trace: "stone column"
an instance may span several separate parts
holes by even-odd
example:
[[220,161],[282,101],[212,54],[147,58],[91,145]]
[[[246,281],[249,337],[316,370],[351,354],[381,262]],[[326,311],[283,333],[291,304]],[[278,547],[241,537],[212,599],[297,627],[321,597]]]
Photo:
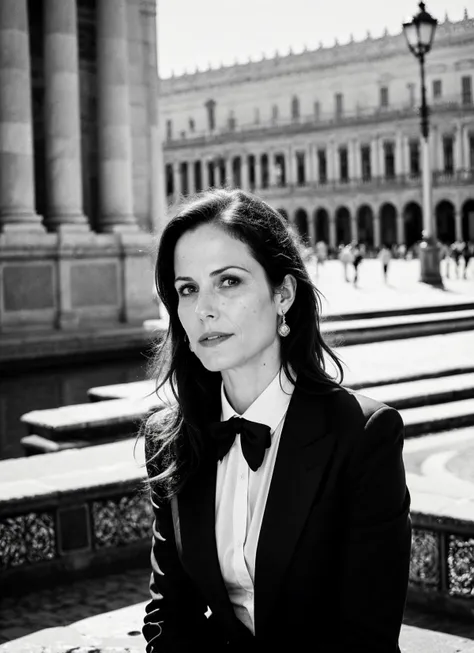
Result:
[[460,208],[456,206],[455,209],[454,221],[455,223],[455,239],[458,241],[462,241],[462,217]]
[[306,166],[307,171],[307,175],[306,179],[307,183],[311,185],[315,183],[316,179],[315,172],[315,152],[314,145],[311,143],[307,146],[305,155],[307,163]]
[[27,9],[27,0],[0,0],[0,232],[15,230],[33,230],[44,232],[44,228],[35,210],[35,195],[31,104],[30,61]]
[[254,155],[255,157],[255,189],[256,191],[260,189],[262,180],[261,179],[261,153],[259,153]]
[[462,134],[463,130],[462,125],[459,120],[456,125],[455,137],[454,148],[455,149],[454,156],[454,167],[455,171],[461,171],[463,167],[462,146]]
[[374,213],[374,220],[373,224],[374,228],[374,247],[379,248],[381,245],[380,212],[379,207]]
[[126,0],[97,0],[97,60],[99,175],[99,190],[100,206],[99,223],[101,231],[109,232],[134,230],[138,229],[133,213],[132,178],[132,158],[128,74],[127,11]]
[[403,176],[405,173],[404,161],[403,152],[403,137],[402,132],[398,130],[396,134],[395,151],[395,172],[397,176]]
[[396,232],[397,244],[400,244],[404,243],[405,239],[404,230],[404,222],[403,215],[401,210],[397,209],[396,226]]
[[337,247],[336,238],[336,219],[334,211],[330,212],[329,210],[328,214],[329,230],[329,246],[334,249]]
[[247,191],[249,188],[249,177],[248,156],[247,152],[241,155],[241,189]]
[[308,209],[308,233],[310,244],[311,246],[315,244],[316,242],[316,234],[315,219],[311,212],[311,208],[309,211]]
[[44,0],[43,10],[44,30],[45,100],[44,122],[45,134],[45,161],[47,209],[45,224],[49,230],[56,231],[64,229],[88,229],[88,223],[83,213],[82,202],[81,152],[79,79],[76,0]]
[[207,158],[203,158],[201,163],[202,169],[202,179],[203,189],[206,190],[209,188],[209,175],[208,164],[209,162]]
[[351,241],[355,241],[354,240],[358,241],[359,239],[357,219],[357,214],[354,208],[350,206],[350,216],[349,220],[350,226],[350,233]]
[[180,165],[179,162],[172,162],[173,177],[174,183],[173,182],[174,194],[174,201],[180,197],[182,188],[180,169]]
[[226,155],[228,156],[225,156],[225,185],[229,187],[233,187],[234,185],[233,181],[232,166],[232,158],[230,155]]
[[469,135],[468,126],[467,124],[463,126],[462,135],[462,158],[463,170],[467,173],[470,167],[469,152]]
[[269,176],[269,187],[273,189],[276,185],[276,173],[275,164],[274,160],[275,154],[273,151],[269,151],[268,154]]
[[348,172],[349,180],[353,181],[356,177],[355,168],[354,145],[354,141],[349,139],[348,146]]
[[157,21],[156,2],[152,0],[141,0],[140,9],[144,24],[143,37],[143,48],[147,87],[146,91],[148,111],[149,155],[150,169],[147,176],[147,183],[150,201],[149,207],[153,229],[156,234],[160,234],[167,222],[167,208],[165,184],[164,169],[163,137],[159,122],[158,102],[159,98],[158,68],[157,55]]
[[380,173],[378,157],[378,140],[376,136],[370,143],[371,157],[371,172],[372,178],[379,177]]

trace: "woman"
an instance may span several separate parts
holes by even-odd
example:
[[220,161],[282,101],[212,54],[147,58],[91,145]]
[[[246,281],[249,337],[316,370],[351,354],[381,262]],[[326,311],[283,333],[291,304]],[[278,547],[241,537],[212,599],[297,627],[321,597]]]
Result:
[[156,271],[159,295],[169,314],[169,332],[157,355],[156,374],[161,383],[171,385],[177,401],[153,416],[145,426],[146,457],[155,519],[153,530],[151,594],[143,629],[148,651],[227,651],[306,650],[308,641],[313,651],[396,653],[406,594],[410,551],[409,498],[402,459],[403,423],[396,410],[345,389],[326,372],[326,362],[331,360],[342,375],[341,365],[321,337],[319,299],[301,257],[296,238],[281,215],[257,197],[239,190],[210,190],[190,200],[166,226],[160,240]]

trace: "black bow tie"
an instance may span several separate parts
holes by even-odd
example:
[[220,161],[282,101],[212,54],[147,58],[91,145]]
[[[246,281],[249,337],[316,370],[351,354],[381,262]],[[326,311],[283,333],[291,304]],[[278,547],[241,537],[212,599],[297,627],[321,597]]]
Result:
[[250,468],[255,471],[259,468],[263,461],[265,454],[265,450],[271,445],[271,431],[270,427],[264,424],[253,422],[241,417],[233,417],[226,421],[217,422],[213,423],[208,426],[208,431],[215,442],[217,459],[220,460],[225,456],[231,447],[237,434],[240,434],[242,451],[245,458]]

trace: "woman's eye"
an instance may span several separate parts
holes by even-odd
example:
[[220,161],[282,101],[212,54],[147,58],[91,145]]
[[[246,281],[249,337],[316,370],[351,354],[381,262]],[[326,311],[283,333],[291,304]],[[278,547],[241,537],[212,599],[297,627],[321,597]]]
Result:
[[232,287],[237,285],[240,283],[240,279],[233,277],[226,277],[222,280],[221,285],[224,287]]
[[178,289],[178,294],[183,297],[188,296],[193,292],[194,288],[193,286],[189,285],[184,285]]

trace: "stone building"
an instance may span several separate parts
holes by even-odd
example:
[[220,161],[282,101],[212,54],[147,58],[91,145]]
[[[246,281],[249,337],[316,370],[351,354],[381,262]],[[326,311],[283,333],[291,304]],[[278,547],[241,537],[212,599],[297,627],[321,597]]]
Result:
[[154,312],[150,251],[151,232],[159,230],[166,206],[159,182],[162,166],[157,107],[156,0],[0,0],[0,328],[3,332],[65,329],[140,324]]
[[[160,119],[163,125],[166,192],[170,206],[180,196],[210,186],[228,185],[253,190],[288,217],[311,243],[321,239],[334,246],[356,239],[371,247],[399,243],[411,246],[421,238],[422,212],[419,105],[420,73],[418,62],[409,51],[403,34],[386,35],[375,40],[368,34],[365,40],[279,56],[165,79],[160,82]],[[427,57],[427,93],[431,114],[430,148],[433,173],[433,202],[438,238],[443,241],[474,238],[474,107],[472,90],[474,67],[474,21],[466,14],[460,22],[440,21],[432,50]]]

